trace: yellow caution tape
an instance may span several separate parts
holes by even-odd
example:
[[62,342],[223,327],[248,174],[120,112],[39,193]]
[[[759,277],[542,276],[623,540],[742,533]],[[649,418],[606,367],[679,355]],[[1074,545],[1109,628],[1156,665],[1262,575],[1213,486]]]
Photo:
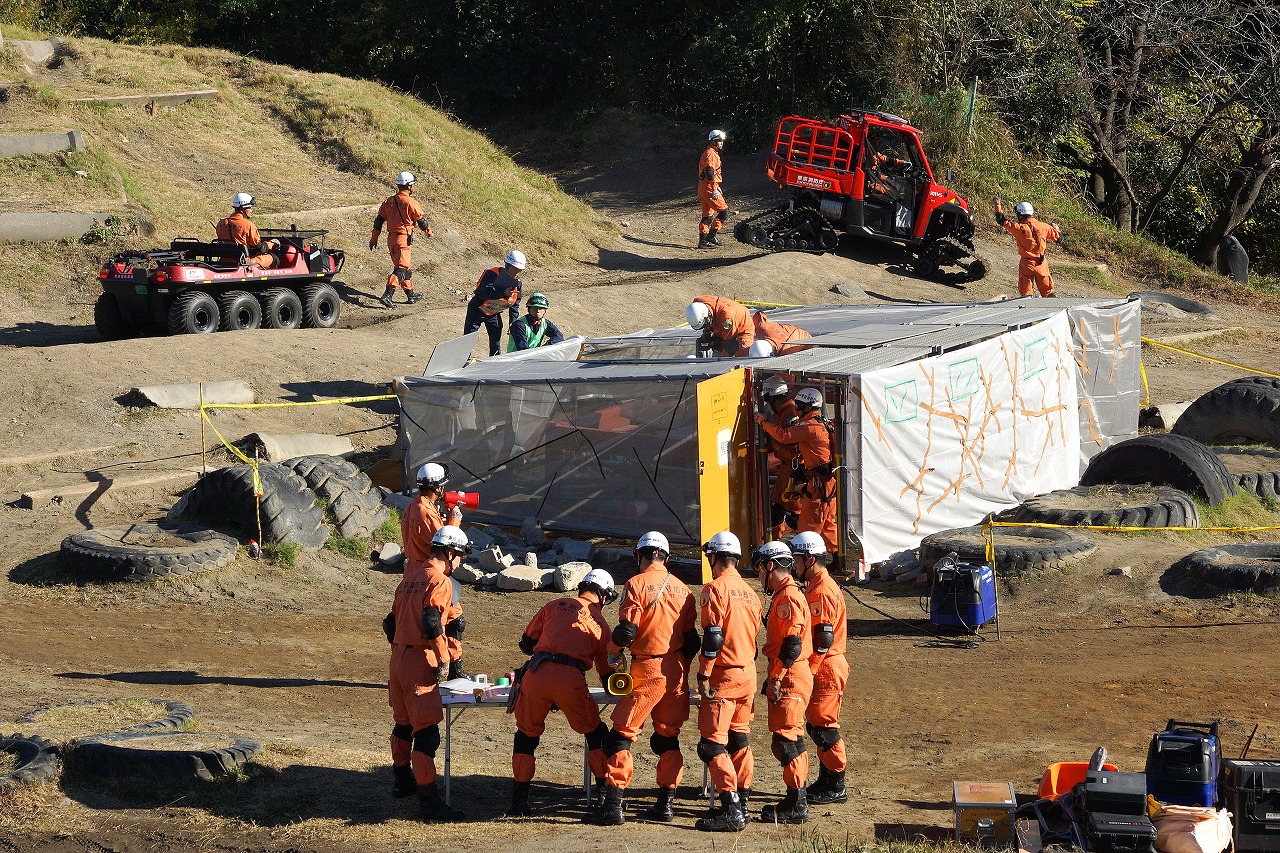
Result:
[[1144,395],[1140,406],[1146,406],[1150,405],[1150,392],[1145,366],[1141,358],[1139,361],[1140,374],[1142,382]]
[[224,437],[213,423],[206,410],[201,409],[201,415],[204,420],[214,432],[223,445],[242,461],[253,467],[255,474],[255,491],[258,487],[257,478],[257,465],[255,461],[244,454],[241,450],[231,443]]
[[1140,341],[1155,346],[1206,360],[1215,363],[1239,369],[1260,375],[1276,378],[1280,378],[1280,374],[1270,372],[1257,368],[1239,364],[1215,358],[1196,352],[1151,339],[1143,336]]
[[734,300],[747,307],[770,308],[780,308],[803,307],[803,306],[796,304],[773,303],[769,302],[754,301]]
[[201,407],[202,411],[216,409],[254,409],[277,408],[346,404],[393,399],[397,396],[393,394],[383,394],[357,397],[338,398],[314,401],[241,404],[206,404]]

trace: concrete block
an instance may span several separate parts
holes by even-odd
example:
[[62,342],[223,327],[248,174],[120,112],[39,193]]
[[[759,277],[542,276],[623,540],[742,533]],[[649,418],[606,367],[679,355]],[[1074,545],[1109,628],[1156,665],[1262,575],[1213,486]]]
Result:
[[68,99],[68,103],[101,103],[124,106],[145,106],[153,103],[157,106],[178,106],[191,100],[214,99],[221,97],[218,89],[207,89],[181,92],[134,95],[100,96]]
[[490,574],[474,563],[469,562],[459,565],[453,572],[452,577],[463,583],[478,583],[485,575]]
[[614,563],[619,562],[631,556],[632,552],[621,549],[613,548],[603,548],[597,550],[595,556],[596,563]]
[[905,583],[913,581],[922,576],[922,569],[918,564],[916,566],[903,573],[895,575],[894,580],[900,583]]
[[1178,418],[1191,406],[1194,401],[1182,401],[1178,402],[1164,403],[1140,409],[1139,427],[1166,430],[1172,429]]
[[527,551],[524,557],[524,565],[531,568],[539,568],[539,563],[537,551]]
[[493,547],[495,543],[493,537],[489,535],[488,530],[484,525],[472,525],[465,532],[472,547],[474,554]]
[[26,156],[35,154],[50,153],[68,150],[75,151],[85,151],[84,134],[80,131],[70,131],[65,133],[56,133],[4,136],[0,137],[0,157]]
[[309,455],[325,455],[349,458],[354,455],[354,448],[350,439],[344,436],[317,434],[298,434],[286,435],[255,433],[248,436],[246,440],[250,448],[258,446],[267,460],[279,462]]
[[12,39],[8,40],[4,44],[15,49],[29,62],[44,64],[58,56],[63,50],[65,43],[63,39],[56,37],[44,40],[20,40]]
[[521,535],[525,543],[532,548],[539,549],[545,548],[549,543],[548,537],[542,529],[537,519],[533,517],[526,517],[523,521],[521,529]]
[[565,537],[559,537],[555,543],[555,551],[562,556],[562,560],[579,561],[589,561],[594,553],[595,546],[594,542],[576,540]]
[[867,299],[866,294],[864,290],[851,282],[840,282],[830,288],[830,292],[852,299]]
[[498,574],[496,585],[498,589],[513,591],[531,591],[540,589],[547,584],[551,572],[525,567],[515,567],[506,569]]
[[551,578],[550,582],[553,589],[560,592],[571,592],[576,591],[578,585],[588,572],[592,570],[591,564],[586,562],[567,562],[558,566],[550,572]]
[[496,587],[499,576],[497,573],[486,573],[479,577],[475,582],[476,588],[484,588],[492,590]]
[[510,555],[504,554],[499,547],[493,546],[478,553],[477,558],[480,565],[485,571],[494,572],[500,572],[514,565],[514,560]]
[[131,396],[146,404],[161,408],[178,409],[198,409],[202,398],[206,405],[227,404],[243,404],[256,402],[253,390],[246,382],[237,380],[196,383],[179,383],[136,387],[130,391]]
[[54,241],[66,239],[78,239],[98,225],[105,223],[110,213],[102,212],[78,212],[74,213],[10,213],[0,214],[0,243],[11,243],[23,241]]
[[374,560],[385,565],[394,565],[403,562],[403,554],[400,544],[393,542],[388,542],[380,549],[371,555]]

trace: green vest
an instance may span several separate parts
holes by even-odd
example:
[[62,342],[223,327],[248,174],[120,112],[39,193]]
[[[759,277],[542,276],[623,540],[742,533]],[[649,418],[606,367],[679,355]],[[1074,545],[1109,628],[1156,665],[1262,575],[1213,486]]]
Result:
[[[540,323],[538,331],[528,339],[528,348],[536,348],[541,345],[546,333],[549,324],[545,321]],[[516,351],[514,324],[509,333],[509,339],[507,352],[511,352]],[[526,318],[525,327],[529,325]]]

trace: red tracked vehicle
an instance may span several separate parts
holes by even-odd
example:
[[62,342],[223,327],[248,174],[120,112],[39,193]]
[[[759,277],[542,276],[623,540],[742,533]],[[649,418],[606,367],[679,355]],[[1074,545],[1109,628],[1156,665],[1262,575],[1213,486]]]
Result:
[[854,111],[831,122],[790,115],[780,121],[766,166],[767,177],[790,192],[790,203],[741,221],[734,229],[738,240],[768,251],[796,250],[822,253],[835,250],[843,233],[904,245],[915,255],[914,268],[920,275],[933,275],[945,266],[959,266],[971,281],[985,276],[985,262],[975,254],[973,217],[965,200],[935,181],[920,140],[920,131],[897,116],[871,111]]

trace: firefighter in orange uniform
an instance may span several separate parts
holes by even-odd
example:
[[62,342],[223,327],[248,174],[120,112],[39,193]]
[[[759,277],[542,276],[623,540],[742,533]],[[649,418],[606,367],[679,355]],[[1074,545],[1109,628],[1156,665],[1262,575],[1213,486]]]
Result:
[[405,291],[406,303],[415,303],[421,299],[420,294],[415,293],[412,281],[412,246],[415,226],[429,238],[433,233],[421,204],[412,195],[416,179],[412,173],[403,170],[396,177],[397,192],[382,203],[376,216],[369,244],[370,251],[376,249],[384,223],[388,231],[387,247],[394,268],[387,278],[385,291],[379,299],[385,307],[392,308],[393,298],[398,285]]
[[[795,527],[798,523],[799,501],[793,487],[793,472],[799,453],[797,446],[769,437],[770,471],[776,471],[770,493],[770,522],[773,539],[780,539],[787,529]],[[760,396],[770,410],[764,414],[777,428],[784,428],[796,418],[797,414],[787,382],[779,376],[770,376],[763,383]]]
[[447,677],[448,659],[444,622],[453,589],[445,571],[451,571],[459,558],[471,552],[468,540],[459,528],[445,525],[434,535],[429,556],[406,571],[396,591],[392,610],[384,620],[384,630],[392,647],[388,691],[395,724],[390,739],[393,767],[395,797],[418,794],[421,818],[430,822],[462,820],[465,815],[445,804],[437,789],[434,757],[440,743],[439,724],[444,718],[438,683]]
[[772,752],[781,765],[787,792],[780,804],[764,806],[760,819],[767,823],[804,823],[809,819],[806,794],[808,759],[804,737],[805,716],[815,684],[809,663],[813,653],[809,605],[792,574],[794,562],[791,550],[784,542],[770,541],[761,546],[753,557],[762,587],[772,598],[765,620],[766,638],[764,652],[769,664],[762,692],[768,700],[768,726],[772,736]]
[[1054,287],[1046,257],[1047,246],[1050,241],[1056,242],[1061,239],[1061,232],[1057,224],[1047,224],[1034,218],[1034,206],[1028,202],[1022,202],[1016,205],[1017,222],[1011,222],[1003,213],[1000,199],[997,195],[994,200],[996,221],[1014,237],[1020,258],[1018,273],[1018,288],[1021,296],[1030,296],[1033,283],[1041,297],[1055,297]]
[[743,579],[737,569],[743,553],[737,536],[728,531],[715,534],[702,548],[711,566],[712,579],[701,591],[701,618],[703,637],[696,678],[700,700],[698,722],[701,738],[697,747],[698,757],[708,765],[710,778],[720,803],[695,822],[696,830],[737,833],[746,827],[748,802],[754,773],[754,758],[749,742],[750,725],[754,717],[756,640],[761,626],[761,604],[759,596]]
[[695,298],[685,311],[686,321],[691,328],[703,332],[698,344],[699,353],[705,350],[718,357],[747,357],[755,340],[755,328],[748,308],[731,299],[704,294]]
[[724,147],[727,136],[723,130],[712,130],[707,137],[707,145],[700,158],[698,168],[698,194],[701,205],[701,219],[699,225],[699,249],[724,246],[723,242],[718,239],[718,234],[728,217],[727,207],[722,190],[722,166],[720,154]]
[[787,427],[780,427],[761,414],[756,414],[756,420],[770,437],[782,443],[796,445],[799,451],[804,483],[799,503],[799,531],[817,531],[822,537],[830,553],[838,550],[836,520],[836,483],[829,428],[821,415],[822,396],[816,389],[808,388],[797,393],[793,401],[798,414]]
[[813,690],[806,714],[806,729],[817,750],[820,763],[818,779],[807,790],[807,801],[815,805],[846,802],[848,798],[845,784],[846,754],[839,726],[839,713],[849,674],[849,666],[845,656],[847,636],[847,610],[842,592],[824,564],[828,552],[822,538],[813,531],[795,535],[789,544],[795,559],[794,576],[805,585],[805,595],[811,614],[813,654],[808,663],[813,676]]
[[535,753],[549,712],[555,707],[562,711],[573,730],[586,736],[589,767],[596,781],[586,819],[592,819],[600,809],[604,797],[606,766],[602,745],[608,729],[601,720],[597,703],[591,697],[584,673],[594,666],[602,682],[613,672],[608,662],[611,633],[601,608],[618,598],[611,575],[595,568],[584,576],[574,597],[561,597],[545,604],[529,623],[519,643],[521,651],[532,656],[518,674],[518,694],[514,708],[517,730],[514,737],[512,763],[514,779],[512,801],[506,815],[519,818],[531,814],[530,787],[536,768]]
[[795,325],[769,320],[763,311],[757,311],[752,317],[755,333],[755,341],[750,350],[750,356],[757,357],[780,356],[813,348],[811,344],[799,343],[811,337],[810,333]]
[[657,769],[658,799],[644,817],[661,822],[672,822],[674,797],[685,767],[678,740],[681,727],[690,715],[690,699],[687,681],[690,661],[700,648],[694,600],[688,587],[672,574],[667,564],[671,548],[664,534],[654,531],[641,536],[634,550],[640,571],[625,584],[619,607],[619,621],[613,631],[610,664],[616,668],[628,648],[631,653],[632,692],[619,701],[612,715],[613,726],[603,741],[608,773],[604,804],[596,822],[601,825],[619,825],[625,822],[623,795],[633,776],[632,745],[642,730],[646,718],[652,716],[654,731],[649,741],[652,752],[659,757]]
[[278,256],[274,253],[280,249],[280,241],[275,239],[263,241],[256,226],[251,220],[252,208],[256,202],[251,194],[240,192],[233,197],[233,214],[218,221],[215,227],[217,242],[233,243],[245,246],[250,254],[248,262],[270,269],[278,263]]
[[869,192],[893,203],[902,199],[901,175],[908,173],[913,169],[912,161],[899,157],[893,149],[902,142],[902,137],[890,132],[883,131],[869,135],[870,168],[865,175],[864,193]]

